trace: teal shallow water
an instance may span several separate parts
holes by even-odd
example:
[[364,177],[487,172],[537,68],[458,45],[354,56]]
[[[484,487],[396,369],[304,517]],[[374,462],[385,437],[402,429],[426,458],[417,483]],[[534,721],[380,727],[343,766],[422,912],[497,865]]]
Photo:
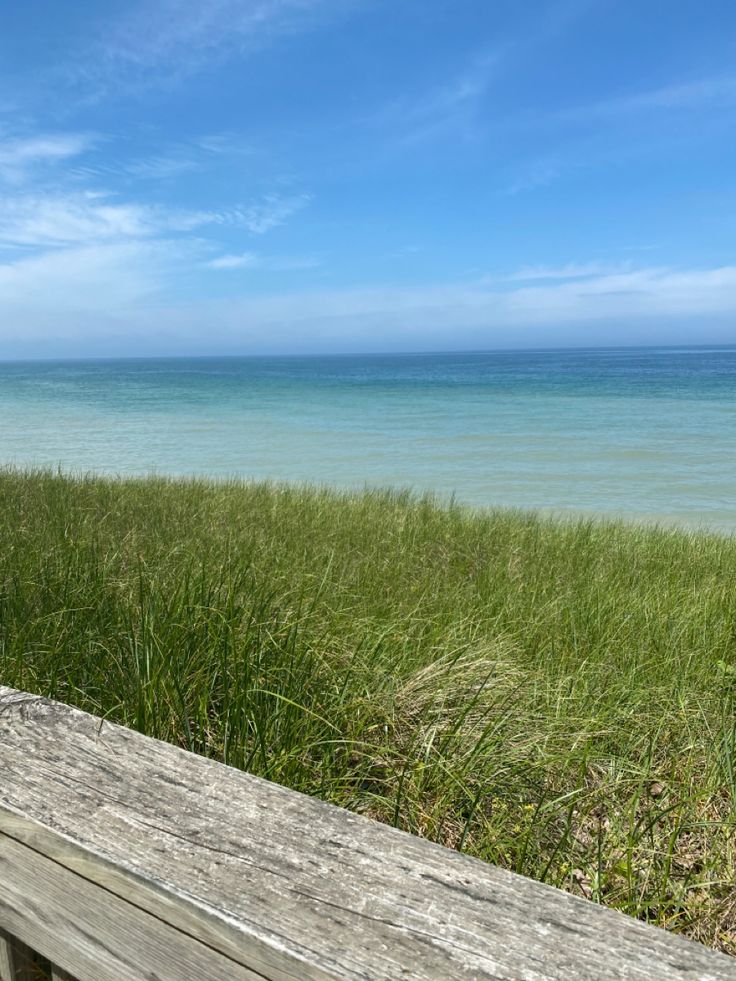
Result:
[[67,470],[123,474],[150,473],[306,481],[344,486],[389,485],[437,492],[476,506],[512,506],[550,511],[595,513],[731,529],[736,528],[736,348],[668,349],[302,358],[236,358],[0,363],[0,463],[60,466]]

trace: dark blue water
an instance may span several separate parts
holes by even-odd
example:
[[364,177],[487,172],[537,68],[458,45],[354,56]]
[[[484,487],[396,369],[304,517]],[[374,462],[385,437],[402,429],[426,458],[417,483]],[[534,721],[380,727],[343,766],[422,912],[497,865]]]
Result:
[[510,505],[556,511],[593,512],[729,528],[736,527],[736,348],[694,348],[303,358],[236,358],[0,363],[0,462],[59,466],[75,471],[192,474],[318,482],[342,486],[391,485],[434,491],[479,506]]

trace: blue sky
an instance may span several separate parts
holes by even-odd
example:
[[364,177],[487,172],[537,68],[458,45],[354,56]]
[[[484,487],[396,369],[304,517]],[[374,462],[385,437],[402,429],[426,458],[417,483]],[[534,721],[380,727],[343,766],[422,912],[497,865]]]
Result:
[[582,345],[736,342],[736,5],[726,0],[514,0],[26,0],[0,9],[0,357],[433,350]]

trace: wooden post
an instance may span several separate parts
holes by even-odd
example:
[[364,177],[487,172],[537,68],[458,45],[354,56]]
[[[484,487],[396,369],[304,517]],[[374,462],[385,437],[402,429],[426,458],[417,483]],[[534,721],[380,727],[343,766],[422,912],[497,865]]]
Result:
[[32,953],[31,949],[5,932],[0,930],[0,981],[38,981],[38,974],[34,968]]
[[0,981],[13,981],[14,970],[12,950],[8,939],[0,932]]
[[71,975],[61,969],[56,967],[52,967],[51,976],[51,981],[74,981]]

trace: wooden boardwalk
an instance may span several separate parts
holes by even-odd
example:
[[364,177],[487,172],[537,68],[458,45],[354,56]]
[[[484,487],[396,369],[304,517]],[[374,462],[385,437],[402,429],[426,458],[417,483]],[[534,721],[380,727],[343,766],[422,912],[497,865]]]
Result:
[[29,981],[22,965],[30,947],[56,966],[55,978],[88,981],[413,981],[508,979],[690,979],[736,981],[736,960],[596,905],[107,722],[58,703],[0,687],[0,930],[0,978],[4,981]]

